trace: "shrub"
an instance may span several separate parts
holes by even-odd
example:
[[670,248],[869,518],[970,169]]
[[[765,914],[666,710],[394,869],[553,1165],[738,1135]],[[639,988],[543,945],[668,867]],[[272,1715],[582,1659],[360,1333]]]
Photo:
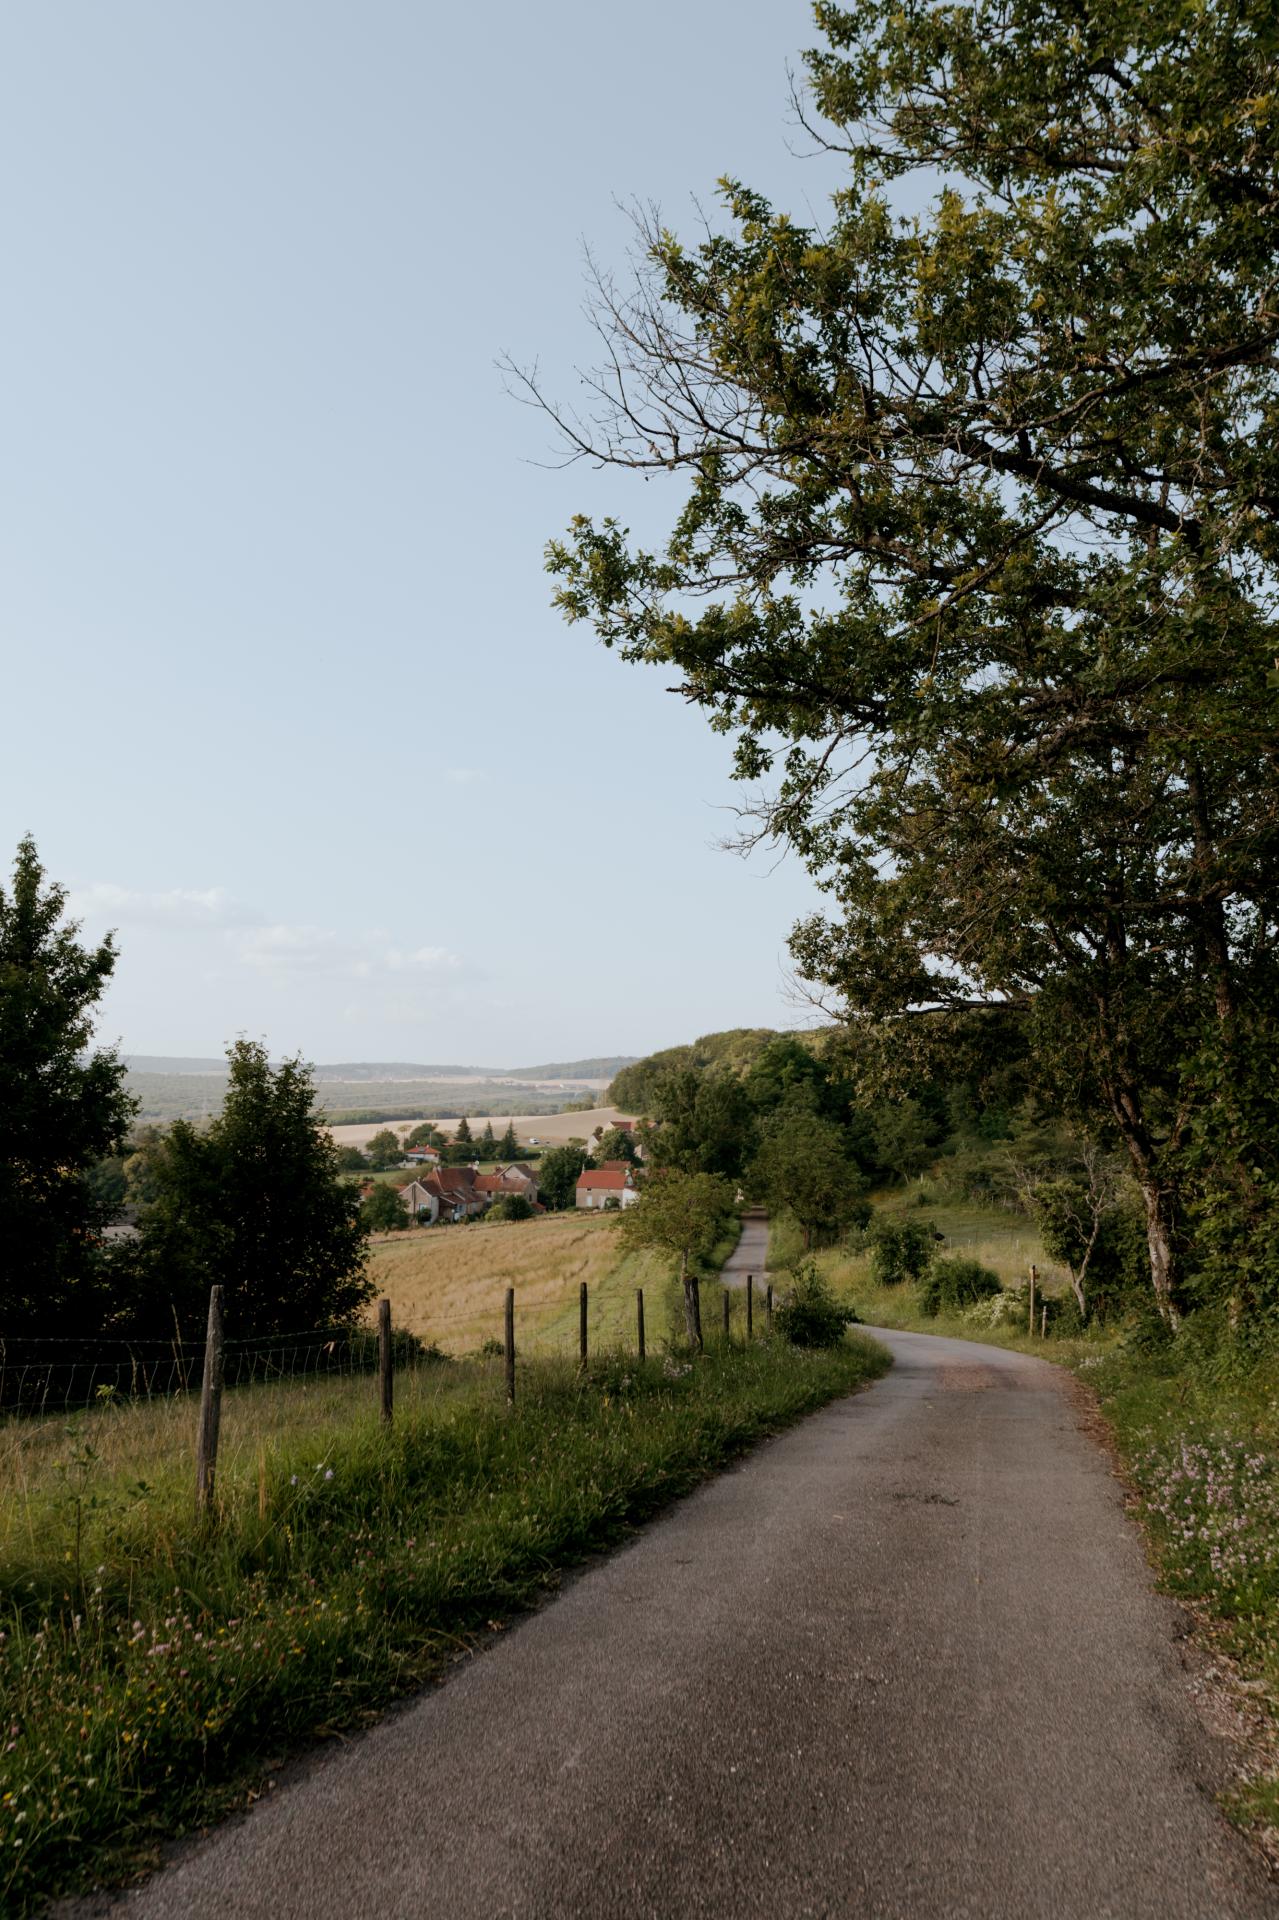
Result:
[[974,1259],[958,1257],[935,1260],[923,1281],[920,1294],[920,1311],[932,1317],[944,1310],[959,1311],[984,1298],[1000,1294],[1003,1290],[998,1275]]
[[806,1261],[793,1269],[791,1289],[774,1312],[774,1326],[794,1346],[806,1348],[830,1348],[840,1343],[849,1324],[856,1322],[858,1317],[852,1308],[836,1301],[814,1263]]
[[534,1210],[532,1205],[524,1195],[510,1194],[501,1197],[492,1204],[485,1216],[489,1221],[523,1221],[533,1217]]
[[877,1284],[887,1286],[921,1278],[932,1258],[938,1236],[929,1222],[881,1216],[871,1229],[871,1274]]

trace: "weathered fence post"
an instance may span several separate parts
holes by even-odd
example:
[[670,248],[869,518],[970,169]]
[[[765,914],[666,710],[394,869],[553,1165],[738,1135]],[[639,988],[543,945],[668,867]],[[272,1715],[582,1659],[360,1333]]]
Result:
[[1032,1338],[1035,1332],[1035,1295],[1037,1275],[1037,1266],[1032,1262],[1029,1269],[1029,1333]]
[[197,1442],[196,1478],[196,1503],[198,1512],[207,1513],[212,1505],[217,1460],[224,1361],[223,1354],[222,1287],[214,1284],[210,1293]]
[[588,1283],[583,1280],[580,1284],[579,1311],[579,1335],[580,1367],[585,1368],[588,1357]]
[[504,1349],[506,1392],[508,1404],[513,1406],[515,1402],[515,1348],[514,1325],[514,1287],[507,1287],[505,1301],[504,1332]]
[[722,1293],[722,1315],[724,1340],[726,1345],[730,1342],[730,1295],[726,1285]]
[[646,1356],[644,1299],[643,1288],[639,1286],[636,1290],[638,1353],[639,1361],[644,1361]]
[[773,1288],[771,1282],[766,1282],[765,1304],[767,1332],[771,1333],[772,1327],[773,1303]]
[[384,1298],[378,1302],[378,1363],[379,1369],[381,1422],[389,1425],[393,1417],[393,1363],[391,1305],[389,1299]]
[[1047,1303],[1044,1301],[1041,1311],[1041,1338],[1046,1339],[1047,1315]]
[[746,1280],[746,1337],[748,1342],[753,1339],[753,1275],[748,1274]]

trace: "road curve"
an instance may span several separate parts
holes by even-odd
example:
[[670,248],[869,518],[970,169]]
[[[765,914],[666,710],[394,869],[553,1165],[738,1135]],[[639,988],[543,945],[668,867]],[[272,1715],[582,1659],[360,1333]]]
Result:
[[1065,1382],[1048,1364],[991,1348],[891,1332],[897,1366],[883,1382],[818,1414],[702,1489],[436,1690],[314,1766],[122,1901],[127,1920],[346,1920],[357,1915],[474,1920],[673,1916],[883,1916],[885,1920],[1203,1920],[1279,1913],[1266,1873],[1207,1798],[1221,1759],[1196,1721],[1175,1647],[1173,1611],[1153,1594],[1141,1549],[1101,1450],[1077,1425]]

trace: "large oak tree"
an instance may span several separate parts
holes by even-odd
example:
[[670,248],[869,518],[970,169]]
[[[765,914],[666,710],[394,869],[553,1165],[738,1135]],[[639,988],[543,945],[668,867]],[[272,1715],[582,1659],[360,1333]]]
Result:
[[1277,854],[1274,588],[1279,550],[1279,23],[1264,0],[983,0],[945,8],[920,0],[867,0],[854,11],[822,3],[800,112],[844,174],[821,227],[798,224],[737,181],[723,184],[724,221],[690,243],[646,218],[635,282],[595,284],[606,352],[584,413],[555,412],[574,452],[684,484],[663,548],[639,550],[617,522],[580,520],[550,552],[562,607],[632,659],[663,664],[716,728],[737,734],[737,771],[755,790],[749,829],[795,846],[830,893],[830,911],[795,930],[800,969],[855,1017],[911,1025],[928,1009],[992,1009],[1033,1029],[1040,1072],[1064,1102],[1107,1116],[1142,1191],[1153,1292],[1175,1322],[1188,1206],[1274,1234],[1274,1107],[1262,1091],[1273,1060]]

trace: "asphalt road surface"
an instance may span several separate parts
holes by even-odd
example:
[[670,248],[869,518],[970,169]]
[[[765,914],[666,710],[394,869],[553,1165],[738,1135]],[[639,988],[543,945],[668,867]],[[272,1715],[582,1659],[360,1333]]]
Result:
[[1279,1913],[1266,1872],[1207,1797],[1222,1760],[1194,1713],[1175,1641],[1175,1613],[1153,1594],[1140,1545],[1100,1448],[1078,1427],[1066,1385],[1049,1365],[987,1347],[888,1333],[898,1364],[884,1381],[810,1419],[699,1491],[434,1691],[345,1748],[331,1752],[125,1900],[129,1920],[341,1920],[354,1916],[499,1917],[838,1916],[1196,1920]]
[[744,1287],[747,1275],[754,1275],[756,1289],[762,1302],[767,1276],[765,1271],[768,1240],[768,1222],[767,1215],[745,1215],[738,1244],[721,1269],[720,1278],[727,1286]]

